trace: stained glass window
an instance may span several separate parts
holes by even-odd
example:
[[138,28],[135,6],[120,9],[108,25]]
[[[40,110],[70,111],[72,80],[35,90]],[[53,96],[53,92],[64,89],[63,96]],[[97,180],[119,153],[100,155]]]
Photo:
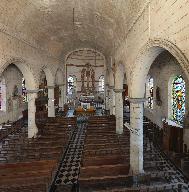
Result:
[[149,78],[148,79],[146,85],[146,99],[147,97],[146,107],[151,108],[149,109],[153,109],[153,78],[151,77]]
[[183,120],[185,113],[185,82],[181,75],[175,77],[172,83],[172,119],[176,122],[180,124],[183,124]]
[[76,90],[76,77],[74,76],[69,76],[67,82],[67,90],[68,94],[73,94]]
[[2,95],[2,86],[0,84],[0,110],[2,110],[2,98],[3,100]]
[[100,76],[99,81],[99,90],[100,92],[104,92],[104,76],[102,76],[104,75]]
[[23,102],[26,103],[27,101],[27,94],[25,84],[25,80],[26,79],[22,78],[22,92]]
[[0,111],[6,111],[6,88],[5,79],[3,78],[1,79],[0,80]]

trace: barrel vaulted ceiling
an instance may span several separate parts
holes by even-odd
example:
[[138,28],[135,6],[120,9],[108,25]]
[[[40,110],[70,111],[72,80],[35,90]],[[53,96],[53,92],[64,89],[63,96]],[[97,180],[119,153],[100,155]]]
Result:
[[141,0],[0,0],[0,21],[1,27],[4,27],[8,33],[14,34],[14,36],[42,49],[46,50],[55,56],[61,57],[70,51],[79,48],[84,47],[97,49],[107,56],[111,54],[114,50],[123,40],[126,34],[134,14],[139,9]]

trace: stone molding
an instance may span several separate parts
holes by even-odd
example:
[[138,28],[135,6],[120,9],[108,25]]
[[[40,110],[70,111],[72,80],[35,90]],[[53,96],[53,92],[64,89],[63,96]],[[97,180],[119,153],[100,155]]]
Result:
[[109,89],[114,89],[114,86],[109,86]]
[[143,103],[147,101],[147,99],[145,98],[129,98],[129,102],[132,103],[136,104],[139,103]]
[[26,90],[27,94],[32,94],[37,93],[41,90],[40,89],[36,89],[34,90],[28,90],[27,91]]
[[116,93],[120,93],[124,92],[124,89],[114,89],[115,94]]
[[56,87],[54,86],[48,86],[45,88],[50,89],[54,89]]
[[66,85],[64,84],[57,84],[56,86],[62,87]]

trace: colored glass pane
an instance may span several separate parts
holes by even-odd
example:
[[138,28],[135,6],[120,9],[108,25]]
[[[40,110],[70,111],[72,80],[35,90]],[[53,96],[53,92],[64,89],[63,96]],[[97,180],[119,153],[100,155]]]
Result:
[[172,86],[172,119],[176,122],[180,124],[183,124],[183,120],[185,113],[185,82],[181,75],[178,76],[177,75],[173,81]]
[[154,78],[150,77],[147,82],[146,87],[147,85],[146,90],[146,94],[147,102],[147,106],[148,108],[153,109],[153,79]]
[[74,91],[76,91],[76,77],[74,76],[69,76],[67,82],[67,90],[68,94],[73,94]]
[[27,94],[25,84],[25,80],[26,79],[22,78],[22,92],[23,102],[27,102]]
[[104,76],[100,76],[99,81],[99,90],[100,92],[104,92]]

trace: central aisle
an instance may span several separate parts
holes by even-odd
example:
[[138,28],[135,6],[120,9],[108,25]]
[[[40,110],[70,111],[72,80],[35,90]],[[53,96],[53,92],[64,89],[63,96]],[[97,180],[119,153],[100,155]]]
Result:
[[[85,136],[86,135],[87,119],[86,117],[78,117],[77,120],[77,127],[72,131],[72,135],[66,150],[61,161],[58,171],[55,177],[54,184],[51,189],[50,191],[54,191],[58,192],[59,191],[63,191],[67,190],[71,191],[72,188],[77,188],[78,186],[77,185],[80,172],[81,163],[84,146]],[[70,112],[69,115],[71,114]]]

